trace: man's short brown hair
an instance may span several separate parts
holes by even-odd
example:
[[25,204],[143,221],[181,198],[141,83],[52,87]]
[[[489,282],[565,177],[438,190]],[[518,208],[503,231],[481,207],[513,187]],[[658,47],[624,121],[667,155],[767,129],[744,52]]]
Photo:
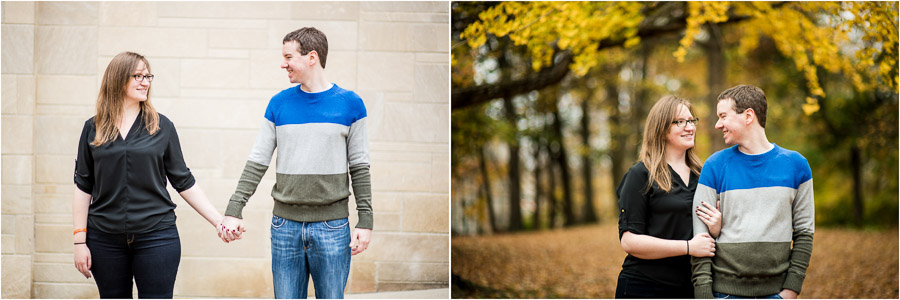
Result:
[[320,63],[323,69],[325,68],[328,49],[328,43],[325,34],[313,27],[305,27],[289,33],[283,38],[283,44],[292,41],[299,43],[297,51],[302,55],[306,55],[311,51],[316,51],[318,55]]
[[753,109],[758,119],[760,126],[765,128],[766,122],[766,118],[767,102],[765,94],[763,90],[755,86],[749,85],[738,85],[722,92],[718,97],[717,101],[732,99],[733,103],[732,109],[737,113],[741,113],[749,108]]

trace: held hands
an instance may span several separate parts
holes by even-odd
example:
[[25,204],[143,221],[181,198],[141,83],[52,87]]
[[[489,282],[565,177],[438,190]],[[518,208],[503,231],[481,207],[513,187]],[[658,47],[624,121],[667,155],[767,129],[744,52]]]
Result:
[[354,228],[354,231],[351,235],[351,241],[349,245],[352,251],[350,255],[356,255],[366,250],[368,246],[370,239],[372,229]]
[[221,222],[216,226],[219,237],[226,243],[230,243],[231,241],[238,240],[242,238],[242,233],[246,231],[244,227],[243,220],[241,219],[230,216],[224,216]]
[[795,299],[798,297],[798,293],[792,290],[788,289],[784,289],[778,294],[784,299]]
[[722,214],[719,209],[720,201],[717,201],[716,207],[714,209],[710,204],[706,202],[702,202],[701,206],[698,206],[696,210],[696,214],[702,222],[708,226],[710,233],[712,237],[718,237],[720,233],[722,224],[721,222]]
[[688,242],[689,252],[688,254],[695,257],[710,257],[715,256],[715,242],[709,234],[705,233],[702,233],[697,235]]

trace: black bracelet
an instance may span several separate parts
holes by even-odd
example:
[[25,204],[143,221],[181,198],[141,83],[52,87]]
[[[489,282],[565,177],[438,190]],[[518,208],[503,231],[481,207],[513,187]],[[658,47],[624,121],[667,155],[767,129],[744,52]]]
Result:
[[686,240],[687,250],[687,255],[690,255],[689,246],[689,242],[690,241]]
[[78,242],[74,243],[74,245],[83,244],[87,244],[84,242]]

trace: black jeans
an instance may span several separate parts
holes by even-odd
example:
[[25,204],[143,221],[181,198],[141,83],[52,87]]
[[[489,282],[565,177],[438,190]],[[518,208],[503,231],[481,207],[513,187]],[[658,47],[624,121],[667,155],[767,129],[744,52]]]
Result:
[[138,298],[172,298],[177,270],[180,262],[181,250],[180,239],[175,225],[168,228],[141,234],[114,234],[104,233],[97,230],[88,230],[86,244],[90,250],[92,263],[91,272],[98,287],[100,298],[133,298],[132,291],[132,278],[138,287]]
[[660,283],[644,278],[627,275],[620,273],[614,298],[694,298],[693,286],[689,284],[685,286],[672,286]]

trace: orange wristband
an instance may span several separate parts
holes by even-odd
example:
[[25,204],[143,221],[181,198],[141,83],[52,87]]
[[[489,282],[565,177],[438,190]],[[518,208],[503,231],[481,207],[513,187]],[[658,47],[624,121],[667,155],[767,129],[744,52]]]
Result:
[[77,229],[73,231],[73,235],[77,234],[79,232],[85,232],[85,233],[87,232],[86,228],[81,228]]

